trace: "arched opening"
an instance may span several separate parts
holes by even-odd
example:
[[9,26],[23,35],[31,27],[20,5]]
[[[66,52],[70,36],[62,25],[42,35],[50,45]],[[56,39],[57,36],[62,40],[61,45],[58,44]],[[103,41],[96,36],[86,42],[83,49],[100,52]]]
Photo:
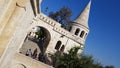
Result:
[[[45,52],[49,43],[50,39],[51,39],[49,31],[43,27],[39,26],[35,26],[37,27],[33,27],[29,33],[27,35],[21,48],[20,49],[20,53],[25,54],[27,53],[27,51],[28,51],[28,52],[28,54],[31,50],[32,53],[31,57],[33,58],[34,55],[37,55],[37,57],[40,53],[45,54]],[[30,51],[29,51],[28,50],[30,49]]]
[[65,47],[63,44],[60,50],[62,53],[64,51]]
[[80,35],[80,36],[82,39],[85,33],[85,31],[82,31]]
[[62,43],[60,42],[62,41],[58,41],[56,44],[55,49],[58,50],[59,50],[60,47]]
[[78,35],[80,30],[78,27],[75,32],[75,35]]

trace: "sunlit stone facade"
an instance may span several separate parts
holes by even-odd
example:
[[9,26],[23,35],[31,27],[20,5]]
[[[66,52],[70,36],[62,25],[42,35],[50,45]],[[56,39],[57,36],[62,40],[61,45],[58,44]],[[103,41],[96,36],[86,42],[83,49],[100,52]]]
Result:
[[[68,31],[61,27],[61,24],[53,20],[41,12],[41,9],[39,5],[40,5],[42,1],[40,0],[0,0],[0,68],[39,68],[37,67],[45,68],[51,68],[53,67],[48,65],[31,58],[24,55],[27,49],[31,49],[33,53],[33,50],[37,48],[39,53],[41,52],[45,54],[50,53],[55,53],[56,51],[65,52],[66,52],[71,48],[75,46],[81,47],[80,48],[79,53],[83,53],[81,52],[83,51],[86,38],[89,32],[88,22],[90,7],[91,2],[88,3],[88,4],[80,15],[74,20],[70,31]],[[43,36],[41,36],[37,35],[36,32],[41,30]]]

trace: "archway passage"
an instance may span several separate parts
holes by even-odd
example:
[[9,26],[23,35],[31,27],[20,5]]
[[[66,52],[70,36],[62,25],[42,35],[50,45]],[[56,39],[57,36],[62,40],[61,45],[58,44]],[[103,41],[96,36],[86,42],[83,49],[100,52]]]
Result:
[[[37,53],[38,56],[40,53],[44,54],[46,50],[49,43],[51,36],[50,38],[50,34],[48,30],[43,27],[39,26],[35,26],[37,27],[33,27],[29,33],[27,35],[22,46],[20,50],[20,53],[25,54],[26,54],[27,50],[31,49],[32,55],[34,52],[38,52]],[[37,48],[37,51],[36,50]]]

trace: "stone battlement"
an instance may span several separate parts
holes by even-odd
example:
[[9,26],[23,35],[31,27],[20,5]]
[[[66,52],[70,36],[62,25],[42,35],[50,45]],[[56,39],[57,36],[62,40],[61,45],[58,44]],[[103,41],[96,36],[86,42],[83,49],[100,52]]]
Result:
[[[43,21],[45,22],[43,23],[46,23],[53,27],[53,30],[63,35],[64,36],[68,37],[68,38],[72,39],[78,43],[83,45],[85,41],[85,40],[73,34],[67,30],[61,27],[61,24],[52,19],[45,15],[46,14],[40,13],[42,14],[38,15],[36,20],[40,20],[39,19]],[[34,20],[35,20],[35,19],[34,18]]]

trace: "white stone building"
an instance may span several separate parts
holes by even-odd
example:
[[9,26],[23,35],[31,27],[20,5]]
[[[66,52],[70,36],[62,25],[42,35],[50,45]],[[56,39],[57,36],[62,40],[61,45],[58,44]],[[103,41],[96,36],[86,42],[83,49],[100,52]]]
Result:
[[[48,66],[42,63],[25,56],[24,55],[27,49],[32,49],[32,53],[37,47],[38,53],[42,52],[43,53],[53,53],[57,51],[67,52],[69,50],[73,47],[76,46],[80,47],[79,53],[83,53],[81,52],[83,51],[86,38],[89,32],[88,21],[90,9],[91,1],[88,4],[83,10],[79,16],[73,21],[70,32],[61,27],[61,24],[60,24],[47,16],[40,11],[40,8],[39,3],[40,5],[42,1],[40,0],[7,0],[7,4],[4,0],[1,0],[0,5],[0,46],[0,68],[36,68],[44,66],[42,67],[45,68],[49,68],[52,66]],[[39,31],[43,32],[42,33],[42,35],[40,36],[35,33]],[[20,54],[21,53],[23,54]]]

